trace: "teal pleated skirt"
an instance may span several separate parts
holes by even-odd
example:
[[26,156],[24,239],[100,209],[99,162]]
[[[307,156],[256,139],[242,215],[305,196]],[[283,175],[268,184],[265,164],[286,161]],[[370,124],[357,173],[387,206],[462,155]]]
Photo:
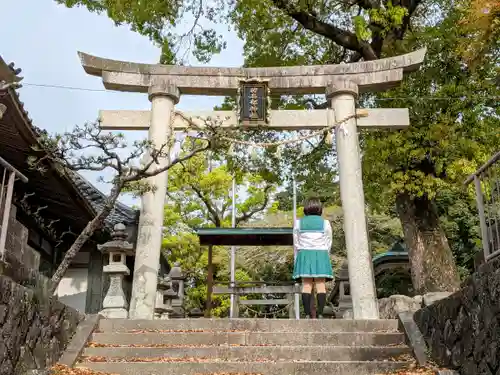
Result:
[[329,255],[329,251],[321,250],[299,250],[294,266],[293,279],[310,278],[324,278],[328,280],[333,279],[333,273],[331,261]]

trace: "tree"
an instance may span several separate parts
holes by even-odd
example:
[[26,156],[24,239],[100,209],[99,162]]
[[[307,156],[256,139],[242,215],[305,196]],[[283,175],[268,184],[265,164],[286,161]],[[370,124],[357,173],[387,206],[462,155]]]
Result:
[[[33,146],[34,155],[30,156],[28,160],[31,167],[36,169],[42,173],[48,168],[49,163],[56,166],[60,173],[70,175],[76,171],[86,170],[102,172],[111,174],[108,180],[111,185],[111,190],[103,206],[81,232],[68,250],[52,277],[51,294],[55,291],[74,257],[93,234],[103,226],[104,221],[112,211],[121,192],[139,184],[143,192],[153,190],[155,186],[151,186],[143,181],[148,177],[152,177],[188,160],[210,148],[215,139],[215,128],[207,127],[204,133],[199,132],[185,140],[191,144],[188,152],[182,153],[161,168],[157,167],[160,159],[168,156],[175,142],[172,138],[168,143],[156,146],[148,140],[136,141],[131,145],[127,144],[123,134],[106,133],[101,130],[98,123],[90,123],[83,126],[76,126],[72,131],[61,134],[50,135],[46,132],[42,132],[37,145]],[[138,160],[148,154],[148,160],[139,165]]]
[[[441,225],[437,203],[444,195],[456,191],[467,175],[471,173],[491,155],[495,146],[495,134],[499,133],[500,126],[498,101],[492,98],[499,92],[491,78],[495,76],[495,61],[485,62],[480,69],[473,71],[461,58],[455,48],[463,32],[459,23],[461,11],[443,7],[444,18],[435,25],[425,27],[417,34],[407,39],[407,49],[427,45],[428,54],[422,69],[409,77],[401,87],[378,96],[380,106],[410,107],[412,127],[396,133],[376,132],[366,134],[364,141],[364,173],[369,201],[373,203],[390,200],[395,203],[405,231],[405,241],[409,248],[413,283],[418,294],[442,290],[456,290],[460,285],[460,280],[445,232]],[[390,97],[403,99],[383,100]]]
[[500,0],[465,0],[462,5],[464,9],[460,22],[464,29],[464,35],[459,46],[461,51],[470,63],[474,65],[478,65],[486,58],[498,59],[499,55],[498,50],[500,46]]
[[[208,62],[214,53],[219,53],[226,45],[224,37],[215,30],[215,23],[232,24],[240,37],[246,41],[246,53],[255,57],[261,54],[270,62],[274,60],[278,63],[295,59],[298,65],[306,63],[308,59],[335,62],[346,58],[351,61],[379,59],[385,47],[395,40],[401,40],[410,26],[410,21],[422,0],[374,0],[330,1],[263,0],[219,1],[208,3],[198,0],[185,0],[180,2],[160,0],[151,0],[144,2],[109,0],[54,0],[68,7],[85,6],[90,12],[103,13],[118,24],[128,24],[135,31],[150,38],[153,42],[162,47],[161,62],[169,64],[183,61],[187,52],[191,51],[200,62]],[[190,25],[186,31],[176,32],[184,20]],[[303,54],[297,55],[293,49],[297,47],[305,49]],[[274,50],[278,52],[275,59],[270,52]],[[311,39],[310,49],[305,41]]]
[[236,204],[236,213],[235,222],[236,226],[253,218],[267,208],[270,204],[272,195],[275,190],[274,184],[266,180],[257,173],[239,170],[231,170],[224,155],[218,155],[214,153],[207,155],[200,155],[180,164],[169,173],[169,189],[168,193],[169,203],[173,209],[185,216],[187,222],[196,219],[198,226],[231,227],[232,185],[233,178],[240,193],[236,195],[237,202],[243,191],[246,196],[245,200]]
[[[200,245],[194,229],[202,227],[231,227],[232,189],[232,180],[235,179],[237,191],[236,198],[236,227],[260,216],[270,207],[275,187],[256,173],[245,171],[231,171],[223,154],[213,152],[198,155],[185,162],[179,164],[170,170],[169,177],[168,203],[165,208],[165,218],[164,225],[166,229],[163,243],[163,247],[170,260],[179,262],[188,275],[188,282],[191,286],[187,291],[187,305],[191,308],[197,307],[204,310],[206,298],[206,286],[208,262],[207,249]],[[229,280],[229,253],[226,247],[214,246],[213,254],[214,277],[220,282]],[[214,316],[225,316],[229,308],[229,297],[217,294],[212,300],[214,307],[212,311]],[[235,276],[238,281],[251,281],[248,269],[238,267]]]

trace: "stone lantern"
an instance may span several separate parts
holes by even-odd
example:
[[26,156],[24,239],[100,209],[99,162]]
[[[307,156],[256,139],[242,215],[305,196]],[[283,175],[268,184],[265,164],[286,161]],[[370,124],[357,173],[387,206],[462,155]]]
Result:
[[173,310],[173,314],[177,317],[184,318],[185,315],[184,310],[184,287],[186,276],[184,275],[179,263],[176,262],[170,271],[169,276],[172,281],[172,287],[174,292],[176,292],[176,298],[172,302]]
[[124,224],[120,223],[115,225],[112,234],[112,240],[101,245],[98,245],[98,249],[104,254],[108,254],[109,258],[109,264],[103,267],[103,272],[109,275],[110,280],[109,287],[103,302],[103,310],[99,313],[108,318],[128,318],[128,303],[123,288],[123,282],[124,276],[129,275],[130,271],[126,264],[126,257],[134,254],[134,246],[126,240],[128,236],[125,231],[126,228]]
[[158,278],[156,300],[155,307],[155,319],[169,319],[170,315],[173,311],[172,300],[177,297],[177,293],[172,289],[173,284],[169,276],[161,277],[159,276]]

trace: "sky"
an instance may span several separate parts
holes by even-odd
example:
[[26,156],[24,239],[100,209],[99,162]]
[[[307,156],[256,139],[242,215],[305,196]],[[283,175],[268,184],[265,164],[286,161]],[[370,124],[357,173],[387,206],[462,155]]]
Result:
[[[129,30],[128,26],[117,26],[104,15],[92,14],[84,8],[68,9],[52,0],[0,0],[4,35],[0,49],[0,54],[7,63],[14,62],[17,68],[22,68],[23,86],[18,92],[35,125],[52,133],[69,131],[74,125],[96,120],[100,109],[121,109],[138,110],[151,109],[147,94],[113,92],[104,90],[101,78],[87,75],[81,66],[77,53],[79,51],[107,58],[145,63],[157,63],[161,51],[146,38]],[[209,66],[237,67],[243,65],[243,42],[223,26],[218,30],[226,36],[227,49],[213,58]],[[212,110],[214,105],[221,103],[222,98],[201,96],[183,96],[176,108],[182,110]],[[127,137],[130,141],[147,137],[147,132],[126,132]],[[110,187],[97,182],[97,175],[83,174],[104,192]],[[46,87],[51,85],[71,87],[80,89],[67,89]],[[189,65],[202,65],[190,58]],[[129,198],[124,201],[130,204]]]

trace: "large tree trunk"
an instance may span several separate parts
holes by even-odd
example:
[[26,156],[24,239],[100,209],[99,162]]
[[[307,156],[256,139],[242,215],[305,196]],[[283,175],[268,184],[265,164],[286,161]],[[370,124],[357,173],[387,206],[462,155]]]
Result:
[[452,292],[460,289],[460,280],[457,268],[445,234],[440,226],[437,210],[433,201],[425,197],[413,198],[406,194],[398,194],[396,201],[397,211],[402,223],[405,241],[408,248],[412,282],[415,289],[416,294],[424,294],[429,292],[446,291]]

